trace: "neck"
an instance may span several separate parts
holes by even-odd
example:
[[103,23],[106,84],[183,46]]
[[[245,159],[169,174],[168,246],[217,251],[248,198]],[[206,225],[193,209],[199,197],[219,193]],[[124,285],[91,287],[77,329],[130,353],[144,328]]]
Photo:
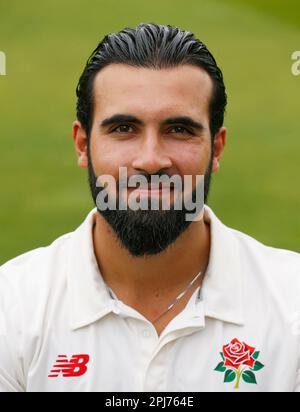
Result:
[[134,302],[142,296],[144,301],[150,300],[156,297],[163,296],[167,299],[182,290],[196,275],[200,270],[204,274],[209,259],[210,241],[210,232],[209,225],[202,220],[192,222],[182,235],[166,250],[154,256],[134,257],[124,248],[120,244],[113,230],[101,215],[97,212],[93,232],[94,251],[102,277],[109,287],[123,300],[129,302]]

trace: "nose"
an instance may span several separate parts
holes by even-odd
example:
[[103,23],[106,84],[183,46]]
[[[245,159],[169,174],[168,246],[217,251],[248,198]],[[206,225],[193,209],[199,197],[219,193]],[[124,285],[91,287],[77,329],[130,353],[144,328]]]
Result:
[[172,162],[166,150],[165,144],[160,140],[159,136],[155,133],[149,133],[142,141],[141,145],[137,149],[134,158],[132,162],[132,167],[137,170],[146,172],[149,174],[154,174],[163,169],[167,169],[172,166]]

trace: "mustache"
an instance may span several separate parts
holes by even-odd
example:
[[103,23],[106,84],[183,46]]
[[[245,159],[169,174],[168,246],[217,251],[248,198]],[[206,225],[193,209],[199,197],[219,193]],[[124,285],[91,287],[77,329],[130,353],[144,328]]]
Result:
[[142,173],[134,174],[128,177],[128,181],[127,184],[129,181],[129,179],[135,180],[142,176],[147,180],[147,183],[151,183],[151,179],[155,178],[159,178],[163,176],[165,176],[169,178],[173,177],[172,176],[165,172],[161,172],[153,174],[146,173]]

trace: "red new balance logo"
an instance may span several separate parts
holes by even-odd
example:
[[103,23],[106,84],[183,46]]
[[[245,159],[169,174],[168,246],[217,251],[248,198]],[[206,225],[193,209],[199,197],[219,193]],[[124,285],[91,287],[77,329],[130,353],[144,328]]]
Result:
[[73,355],[69,361],[66,355],[58,355],[57,359],[52,368],[48,376],[49,377],[58,377],[61,371],[63,377],[75,377],[82,376],[87,370],[87,366],[86,366],[89,361],[89,355],[85,354],[80,354],[76,355]]

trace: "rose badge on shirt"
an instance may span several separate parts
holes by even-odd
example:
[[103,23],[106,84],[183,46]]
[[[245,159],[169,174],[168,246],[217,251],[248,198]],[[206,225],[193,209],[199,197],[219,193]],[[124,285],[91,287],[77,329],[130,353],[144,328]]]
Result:
[[264,367],[264,366],[258,359],[260,352],[255,350],[255,347],[252,347],[243,342],[241,342],[236,338],[231,340],[231,342],[223,346],[223,350],[220,353],[222,360],[214,370],[220,372],[225,372],[224,377],[224,382],[227,383],[235,381],[234,389],[238,389],[241,377],[246,383],[253,384],[257,384],[256,378],[254,372],[258,371]]

